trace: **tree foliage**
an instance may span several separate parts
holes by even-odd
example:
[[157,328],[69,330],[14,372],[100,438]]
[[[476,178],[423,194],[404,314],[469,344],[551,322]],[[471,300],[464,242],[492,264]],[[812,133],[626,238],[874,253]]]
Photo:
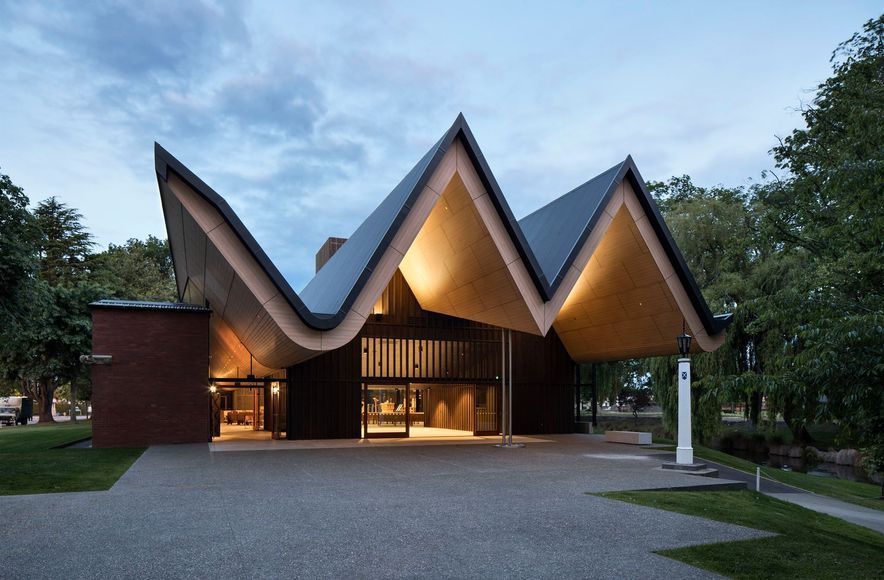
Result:
[[51,197],[38,204],[34,211],[35,222],[40,231],[38,254],[41,278],[51,286],[64,285],[72,285],[85,278],[89,271],[91,256],[91,250],[94,245],[91,236],[82,223],[82,215],[76,210],[58,201],[57,197]]
[[[32,304],[33,292],[37,267],[36,253],[38,234],[33,217],[27,209],[29,201],[23,190],[14,184],[8,176],[0,174],[0,370],[3,361],[14,357],[16,341],[26,326],[27,313]],[[0,373],[0,394],[5,395],[13,394],[18,385],[17,378],[6,373]]]
[[95,282],[113,291],[112,297],[131,300],[174,301],[177,297],[172,261],[167,241],[150,236],[145,240],[131,239],[122,245],[110,244],[107,250],[95,256],[95,274],[93,278]]
[[75,399],[89,392],[89,370],[79,363],[79,356],[91,352],[91,320],[89,304],[98,299],[111,297],[144,300],[175,300],[174,276],[167,243],[152,236],[145,241],[133,239],[121,246],[111,245],[107,251],[94,255],[92,237],[84,226],[80,212],[52,197],[40,202],[32,212],[28,211],[28,197],[5,175],[0,175],[0,321],[0,379],[8,393],[10,387],[33,398],[41,421],[52,421],[51,407],[55,393],[63,385],[69,386],[71,397]]
[[[863,30],[834,50],[832,76],[819,86],[815,97],[802,111],[806,127],[794,131],[772,150],[780,175],[748,188],[699,188],[686,176],[650,185],[661,211],[712,309],[733,313],[725,345],[715,352],[694,356],[694,434],[702,438],[710,436],[719,423],[718,410],[723,400],[745,400],[756,425],[763,395],[772,413],[783,416],[797,440],[808,440],[807,424],[825,419],[839,423],[843,442],[870,446],[870,456],[884,429],[884,381],[882,376],[884,345],[884,137],[884,21],[884,17],[867,22]],[[676,411],[674,358],[645,360],[670,429],[674,424]]]
[[884,359],[884,157],[884,16],[866,23],[863,30],[838,47],[832,55],[833,75],[820,86],[814,101],[802,110],[806,128],[795,131],[773,150],[778,167],[788,172],[786,178],[763,191],[764,222],[782,241],[783,252],[806,256],[789,292],[777,292],[769,302],[770,318],[795,327],[785,347],[789,363],[773,383],[775,396],[798,408],[799,418],[805,422],[829,416],[838,420],[845,437],[858,442],[870,441],[884,429]]

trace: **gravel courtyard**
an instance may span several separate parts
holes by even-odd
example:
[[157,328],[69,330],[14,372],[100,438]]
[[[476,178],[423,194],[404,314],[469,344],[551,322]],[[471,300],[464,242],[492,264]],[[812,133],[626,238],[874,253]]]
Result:
[[210,452],[207,444],[151,447],[109,492],[0,497],[0,512],[7,523],[1,533],[5,572],[16,578],[150,577],[260,577],[607,578],[670,578],[709,577],[708,573],[651,553],[658,549],[764,536],[763,532],[600,498],[586,492],[704,484],[703,478],[654,470],[661,462],[648,450],[604,443],[596,436],[560,435],[521,449],[499,449],[485,445],[416,446],[272,451]]

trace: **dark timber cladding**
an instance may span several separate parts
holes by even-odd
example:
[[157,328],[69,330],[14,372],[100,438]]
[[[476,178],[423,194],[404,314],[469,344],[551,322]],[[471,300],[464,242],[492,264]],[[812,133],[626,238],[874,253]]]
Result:
[[[431,386],[427,396],[427,426],[444,421],[446,427],[472,431],[476,425],[473,410],[475,392],[472,385],[500,385],[501,330],[495,327],[422,310],[401,273],[397,272],[376,304],[368,321],[355,339],[343,347],[290,368],[289,427],[288,438],[293,439],[318,438],[356,438],[361,436],[361,383]],[[573,431],[574,364],[553,330],[545,337],[513,332],[514,417],[513,428],[515,433],[563,433]],[[448,411],[434,413],[437,401],[443,400]],[[448,387],[433,390],[434,383]]]

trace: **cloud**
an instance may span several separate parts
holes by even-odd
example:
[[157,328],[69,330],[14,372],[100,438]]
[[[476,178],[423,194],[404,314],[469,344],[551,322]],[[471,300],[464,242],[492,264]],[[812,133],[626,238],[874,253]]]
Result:
[[229,80],[218,91],[217,113],[221,114],[225,120],[235,122],[238,130],[263,133],[270,137],[290,138],[312,134],[316,123],[324,112],[324,96],[313,81],[308,76],[277,69],[264,74],[241,77]]
[[45,41],[86,59],[99,69],[109,71],[118,78],[146,82],[162,75],[199,73],[200,68],[216,56],[229,50],[240,49],[248,40],[240,4],[236,2],[203,3],[168,0],[154,0],[144,3],[101,0],[74,6],[67,2],[29,3],[19,15],[39,32]]
[[[729,15],[727,26],[755,31],[750,36],[722,36],[714,26],[696,26],[683,35],[685,17],[700,18],[692,9],[657,10],[631,16],[628,40],[619,27],[597,27],[587,36],[585,23],[624,21],[621,9],[594,3],[556,11],[526,5],[515,11],[502,4],[404,5],[400,3],[323,2],[317,3],[157,0],[146,2],[16,2],[0,0],[0,123],[7,138],[0,141],[0,165],[37,200],[54,193],[81,210],[101,243],[165,232],[153,172],[152,141],[160,142],[227,199],[296,289],[312,277],[313,254],[328,235],[349,235],[463,110],[516,214],[524,215],[632,154],[648,179],[688,173],[727,183],[758,172],[774,133],[786,133],[801,120],[783,113],[798,90],[814,85],[828,73],[825,57],[813,67],[803,55],[820,43],[812,31],[844,25],[827,47],[850,35],[858,9],[819,9],[819,22],[796,25],[790,10],[772,7],[767,15]],[[773,69],[756,47],[765,34],[793,47]],[[704,47],[714,47],[713,58],[704,58]]]

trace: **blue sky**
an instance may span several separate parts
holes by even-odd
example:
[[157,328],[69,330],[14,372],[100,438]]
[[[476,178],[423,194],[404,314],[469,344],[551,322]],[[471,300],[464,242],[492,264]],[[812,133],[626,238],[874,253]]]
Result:
[[153,167],[152,144],[157,140],[226,198],[297,290],[313,276],[313,255],[328,235],[348,236],[463,110],[517,217],[523,216],[632,154],[646,180],[689,174],[699,184],[741,185],[772,166],[768,149],[802,122],[796,109],[828,75],[831,50],[881,11],[876,2],[379,2],[127,2],[0,2],[0,171],[25,188],[33,203],[53,194],[82,211],[99,245],[165,233]]

